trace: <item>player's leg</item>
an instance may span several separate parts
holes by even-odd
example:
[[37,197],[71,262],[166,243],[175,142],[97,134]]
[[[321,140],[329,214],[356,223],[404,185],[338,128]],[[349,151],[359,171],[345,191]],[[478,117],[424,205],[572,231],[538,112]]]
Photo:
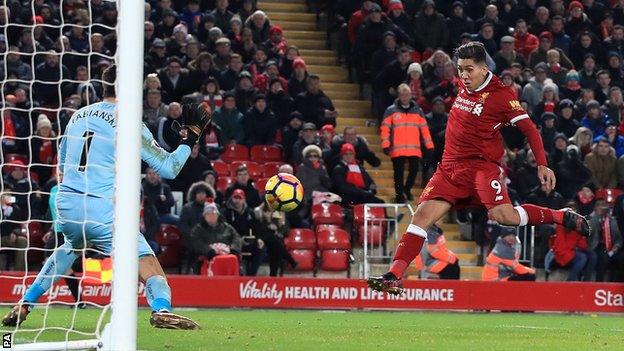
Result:
[[68,271],[78,256],[75,253],[68,240],[63,245],[57,248],[54,252],[47,260],[31,286],[26,291],[21,302],[14,306],[12,310],[3,317],[2,322],[3,326],[15,326],[22,323],[32,308],[32,304],[36,303],[41,296],[50,288],[52,284]]
[[171,290],[167,282],[165,274],[160,264],[147,243],[143,235],[139,235],[139,280],[145,284],[146,295],[148,303],[153,311],[149,321],[151,325],[159,328],[193,330],[200,328],[198,324],[186,317],[171,313],[172,308],[171,299]]
[[475,175],[475,185],[478,196],[480,200],[488,209],[488,215],[492,219],[503,225],[518,226],[548,224],[559,224],[576,231],[582,235],[589,236],[590,233],[588,221],[582,216],[571,209],[554,210],[548,208],[530,204],[524,204],[516,207],[512,206],[508,195],[506,186],[501,176],[502,171],[499,166],[493,163],[482,163]]

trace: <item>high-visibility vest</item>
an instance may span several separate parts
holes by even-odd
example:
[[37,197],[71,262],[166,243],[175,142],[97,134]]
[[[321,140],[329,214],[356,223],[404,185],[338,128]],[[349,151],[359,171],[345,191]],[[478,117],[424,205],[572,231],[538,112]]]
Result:
[[404,156],[409,157],[413,156],[422,157],[421,144],[421,137],[426,148],[433,150],[434,146],[424,114],[420,108],[413,102],[410,103],[410,108],[406,110],[396,105],[400,102],[397,102],[386,109],[383,121],[380,128],[381,134],[381,144],[382,148],[390,148],[390,158]]
[[520,264],[514,247],[510,247],[503,239],[499,237],[494,248],[486,258],[486,263],[483,269],[482,276],[482,280],[491,281],[507,281],[512,274],[523,274],[532,273],[532,269]]
[[446,241],[444,235],[440,234],[437,237],[430,241],[429,240],[432,235],[428,233],[428,243],[415,260],[415,267],[420,270],[425,268],[427,272],[439,274],[448,264],[454,264],[457,260],[457,256],[450,250],[446,246]]

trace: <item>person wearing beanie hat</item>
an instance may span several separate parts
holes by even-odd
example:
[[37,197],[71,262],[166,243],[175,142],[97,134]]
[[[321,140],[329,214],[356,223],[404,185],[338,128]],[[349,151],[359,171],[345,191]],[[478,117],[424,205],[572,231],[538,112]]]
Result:
[[32,167],[29,169],[34,172],[39,176],[38,180],[39,184],[45,184],[51,177],[53,170],[52,166],[57,156],[58,142],[56,138],[56,134],[52,129],[52,124],[49,119],[45,114],[39,114],[37,122],[35,135],[30,139],[31,161]]
[[465,6],[463,1],[454,1],[451,6],[451,10],[447,18],[446,22],[449,32],[449,43],[461,43],[463,34],[472,32],[474,27],[474,23],[473,19],[468,16],[465,12]]
[[330,124],[326,124],[322,126],[320,133],[321,133],[320,140],[320,145],[323,151],[326,151],[331,152],[333,139],[336,134],[334,126]]
[[555,124],[557,117],[553,112],[544,112],[541,116],[541,129],[540,131],[542,138],[545,150],[550,154],[553,150],[554,142],[555,135],[558,133]]
[[[404,42],[408,44],[413,45],[414,40],[412,24],[412,20],[408,14],[404,10],[404,6],[401,0],[391,0],[388,5],[387,11],[387,15],[388,19],[398,27],[407,37],[403,38]],[[384,37],[391,34],[397,36],[393,31],[385,31]]]
[[361,163],[356,160],[356,152],[354,146],[349,143],[344,143],[340,148],[340,162],[334,168],[332,174],[332,180],[337,193],[342,199],[344,205],[354,205],[364,203],[383,203],[383,200],[375,196],[377,187],[376,185]]
[[293,60],[293,71],[288,81],[288,85],[289,87],[288,91],[291,97],[294,99],[301,93],[306,92],[306,83],[309,76],[306,65],[305,61],[300,57]]
[[37,123],[36,126],[37,131],[38,131],[43,128],[47,128],[50,129],[52,128],[52,124],[49,119],[45,114],[40,114],[38,117]]
[[449,44],[449,30],[446,24],[445,17],[437,11],[435,2],[432,0],[425,0],[422,4],[421,11],[417,13],[413,21],[413,31],[415,38],[415,43],[420,46],[422,50],[429,50],[433,51],[438,48],[446,48]]
[[568,99],[575,101],[579,99],[581,94],[581,90],[580,77],[579,73],[575,70],[571,70],[567,72],[562,86],[561,86],[559,95]]
[[243,144],[247,145],[250,148],[255,145],[270,145],[274,143],[276,131],[278,127],[276,118],[273,112],[267,108],[266,96],[261,93],[256,93],[253,98],[253,106],[247,110],[243,117],[242,122],[245,136]]
[[553,144],[551,152],[549,154],[549,163],[556,165],[564,159],[566,151],[568,144],[568,138],[565,134],[561,133],[556,133],[553,139]]
[[[614,149],[615,151],[615,155],[618,160],[624,153],[624,136],[618,135],[618,129],[619,125],[617,121],[611,119],[606,122],[606,128],[604,136]],[[594,138],[594,142],[598,142],[598,138]]]
[[313,145],[320,146],[320,141],[318,135],[317,126],[313,123],[307,122],[304,123],[299,137],[295,143],[293,147],[292,155],[292,159],[289,160],[291,164],[297,165],[302,162],[304,157],[302,151],[308,146]]
[[574,113],[574,103],[568,99],[564,99],[559,102],[558,109],[557,130],[562,133],[564,133],[566,137],[571,138],[575,134],[577,130],[581,125],[579,121],[575,118]]
[[581,123],[582,126],[590,129],[594,136],[599,136],[604,134],[609,116],[605,115],[601,110],[599,101],[594,100],[590,100],[586,105],[586,116],[582,118]]
[[237,84],[234,90],[235,98],[237,108],[240,112],[244,114],[253,104],[253,98],[256,93],[253,84],[253,79],[251,73],[245,70],[239,72]]
[[584,13],[585,9],[583,5],[580,1],[571,1],[568,7],[569,16],[567,19],[565,27],[565,32],[572,38],[577,38],[580,33],[587,31],[592,32],[594,31],[594,27],[588,15]]
[[622,57],[620,52],[614,51],[609,51],[607,57],[607,67],[610,75],[611,81],[611,86],[624,87],[624,73],[622,69]]
[[264,44],[268,49],[270,53],[269,56],[278,59],[284,56],[288,47],[288,43],[286,39],[283,38],[283,29],[277,25],[272,25],[269,30],[269,38]]
[[536,125],[540,125],[540,116],[545,112],[554,112],[557,106],[558,102],[558,95],[557,86],[553,84],[545,84],[542,89],[542,101],[534,108],[533,113],[533,119]]

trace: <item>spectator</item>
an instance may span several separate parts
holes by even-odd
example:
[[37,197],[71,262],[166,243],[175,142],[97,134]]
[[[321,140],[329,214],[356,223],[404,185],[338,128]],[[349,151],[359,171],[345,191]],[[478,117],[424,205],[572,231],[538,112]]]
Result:
[[306,147],[311,145],[320,146],[320,141],[318,137],[317,128],[313,123],[307,123],[303,124],[300,135],[293,147],[292,154],[291,152],[292,157],[289,163],[297,165],[301,163],[304,158],[303,151]]
[[299,111],[302,115],[304,122],[310,122],[316,125],[321,125],[330,124],[335,125],[338,114],[333,105],[330,99],[320,88],[320,78],[316,75],[309,75],[306,84],[306,91],[299,94],[295,100],[295,110]]
[[287,84],[283,78],[279,77],[280,78],[274,78],[270,80],[267,98],[268,108],[276,114],[277,123],[280,128],[286,125],[289,119],[290,114],[294,109],[294,99],[287,93],[288,92],[284,89],[288,87],[283,84]]
[[263,11],[257,10],[245,21],[245,26],[252,30],[253,38],[254,43],[258,44],[263,43],[269,39],[269,30],[271,26],[270,22],[267,15]]
[[[235,42],[234,43],[235,46],[234,51],[242,56],[242,61],[246,64],[252,63],[257,51],[260,48],[253,42],[253,34],[250,28],[244,27],[241,32],[240,44]],[[261,47],[262,55],[264,52]]]
[[530,79],[527,85],[524,86],[521,99],[528,103],[529,110],[530,114],[537,105],[538,105],[542,98],[542,91],[545,85],[548,84],[554,85],[551,79],[547,78],[548,67],[545,63],[541,63],[536,66],[534,70],[535,76]]
[[576,0],[569,3],[568,7],[569,15],[565,27],[566,32],[572,37],[576,37],[578,33],[582,33],[584,31],[590,31],[593,29],[592,23],[588,16],[584,12],[584,8],[583,4]]
[[287,41],[283,37],[283,31],[281,27],[277,25],[272,25],[269,30],[269,39],[262,44],[267,48],[269,56],[274,60],[278,60],[285,56],[286,48],[287,50],[288,45]]
[[546,152],[550,154],[553,150],[554,144],[554,139],[557,133],[555,126],[555,121],[557,117],[554,113],[550,112],[544,112],[542,115],[542,120],[540,134],[541,134],[544,146]]
[[[552,253],[554,261],[560,267],[569,269],[568,275],[566,281],[590,281],[595,265],[595,254],[588,250],[587,238],[582,236],[578,232],[566,228],[560,225],[556,225],[556,231],[552,238]],[[549,259],[547,255],[545,266],[547,273],[550,268]]]
[[439,48],[447,48],[449,41],[449,31],[446,25],[444,16],[436,11],[436,6],[434,0],[424,0],[421,11],[415,16],[413,27],[416,43],[420,48],[422,50],[432,52]]
[[57,86],[61,79],[69,79],[70,77],[69,70],[65,65],[60,63],[59,55],[52,51],[50,51],[45,54],[45,58],[43,62],[36,66],[34,78],[38,82],[33,85],[33,90],[34,96],[39,103],[50,106],[60,106]]
[[292,160],[292,153],[295,142],[298,140],[302,127],[303,123],[303,118],[298,111],[294,111],[290,113],[288,122],[281,130],[282,140],[281,144],[284,151],[284,156],[286,160]]
[[161,117],[158,121],[155,134],[155,138],[160,146],[168,152],[174,151],[181,140],[179,130],[175,127],[177,127],[178,120],[182,113],[182,107],[177,103],[172,103],[168,106],[166,117]]
[[370,68],[371,72],[381,72],[382,69],[396,59],[397,55],[397,49],[398,47],[397,42],[396,35],[393,31],[388,31],[383,34],[383,40],[382,47],[375,51],[373,55],[372,55]]
[[234,53],[230,55],[229,65],[227,69],[220,72],[215,75],[219,81],[219,85],[223,91],[229,91],[235,88],[236,82],[242,71],[243,67],[243,63],[241,55]]
[[553,84],[545,84],[542,89],[542,100],[538,104],[533,110],[532,115],[532,119],[536,125],[541,125],[543,113],[552,113],[555,109],[558,103],[557,86]]
[[574,111],[574,106],[573,102],[569,99],[564,99],[559,102],[558,107],[559,111],[557,121],[557,130],[562,133],[568,138],[572,137],[576,131],[580,127],[580,123],[573,117]]
[[358,163],[355,157],[355,150],[352,144],[348,143],[344,143],[341,147],[340,153],[341,157],[341,161],[334,168],[332,174],[332,178],[337,194],[341,196],[345,205],[351,205],[365,203],[383,203],[383,200],[375,196],[377,187],[362,165]]
[[547,52],[554,49],[559,53],[561,66],[567,69],[573,69],[574,67],[573,63],[568,57],[562,50],[558,48],[553,46],[553,34],[549,32],[544,32],[539,35],[539,46],[531,52],[528,58],[528,66],[531,68],[535,68],[538,64],[542,62],[546,63],[548,61]]
[[527,22],[523,19],[519,19],[516,21],[516,25],[514,33],[515,42],[514,43],[515,49],[519,54],[523,55],[525,59],[528,59],[530,53],[538,47],[539,43],[539,39],[534,35],[528,32]]
[[320,137],[321,144],[321,148],[323,152],[331,152],[331,144],[335,135],[335,130],[334,126],[330,124],[327,124],[322,127],[320,132],[321,134],[321,139]]
[[229,1],[227,0],[217,0],[215,5],[215,9],[209,13],[214,16],[215,20],[214,25],[224,30],[229,27],[230,21],[234,14],[230,11],[228,11]]
[[[399,0],[391,0],[387,7],[387,16],[389,20],[393,23],[404,33],[408,36],[406,44],[414,46],[413,22],[409,15],[404,11],[403,3]],[[384,41],[387,33],[395,33],[389,31],[384,34]]]
[[340,150],[345,143],[351,144],[355,149],[357,161],[362,163],[366,162],[373,167],[379,167],[381,160],[376,156],[374,152],[370,151],[367,140],[363,137],[358,135],[355,127],[349,126],[344,128],[342,136],[336,135],[332,141],[332,150],[330,155],[325,157],[326,160],[329,160],[328,165],[332,168],[339,162],[342,155]]
[[392,104],[392,101],[398,97],[397,88],[401,83],[405,82],[408,77],[407,70],[411,63],[411,49],[407,47],[402,47],[397,51],[396,59],[384,67],[375,78],[373,103],[380,120],[386,107]]
[[[236,173],[236,181],[227,188],[224,198],[228,199],[231,197],[235,190],[239,189],[243,191],[245,194],[246,203],[251,207],[254,208],[260,205],[262,201],[254,184],[250,177],[247,167],[244,165],[242,165],[237,168]],[[243,235],[248,233],[240,233]]]
[[305,61],[301,58],[298,58],[293,61],[293,71],[289,79],[288,84],[288,91],[291,97],[294,99],[300,94],[306,92],[306,86],[307,80],[309,76],[306,67]]
[[523,67],[526,66],[526,58],[514,50],[514,45],[515,39],[511,36],[502,36],[500,43],[500,49],[493,58],[496,65],[496,69],[498,73],[510,68],[512,63],[520,63]]
[[162,89],[167,92],[167,100],[163,101],[166,103],[175,102],[180,102],[183,96],[190,92],[192,88],[192,81],[186,70],[182,71],[182,62],[178,57],[172,56],[167,59],[167,67],[161,71],[158,76],[162,85]]
[[[11,187],[5,187],[3,192],[0,196],[0,245],[5,249],[2,255],[0,255],[0,270],[6,271],[7,270],[24,271],[26,266],[25,254],[25,250],[28,246],[28,238],[23,235],[20,222],[28,219],[24,214],[16,203],[15,197],[10,193]],[[13,259],[13,264],[8,260],[11,256]]]
[[15,194],[15,201],[14,201],[28,219],[34,219],[41,218],[43,211],[41,211],[42,200],[38,185],[28,174],[28,169],[24,162],[18,159],[11,162],[11,166],[5,166],[8,173],[4,178],[4,186],[10,188]]
[[179,23],[179,16],[177,12],[171,8],[167,8],[162,10],[162,16],[161,21],[157,23],[155,34],[158,38],[167,38],[172,36],[174,27]]
[[185,7],[182,11],[180,16],[181,22],[185,23],[189,28],[192,33],[197,32],[198,26],[201,21],[202,12],[200,6],[200,0],[188,0]]
[[557,133],[554,138],[552,151],[549,155],[549,166],[551,169],[555,169],[556,165],[563,160],[565,155],[568,144],[566,135],[562,133]]
[[498,46],[495,37],[494,25],[488,22],[484,22],[480,27],[480,31],[476,34],[472,34],[472,40],[477,41],[483,43],[485,47],[487,52],[490,56],[494,56],[498,50]]
[[202,214],[202,218],[199,223],[194,226],[189,238],[186,248],[190,255],[190,262],[194,268],[195,273],[198,274],[200,262],[198,260],[200,256],[210,260],[218,254],[212,245],[217,244],[225,244],[229,249],[229,253],[237,255],[241,253],[242,243],[242,238],[231,225],[225,222],[219,213],[218,207],[213,203],[206,203],[203,208]]
[[[565,33],[564,26],[564,19],[560,15],[556,15],[551,18],[550,25],[550,33],[552,33],[553,40],[553,44],[554,48],[561,50],[561,53],[563,53],[562,57],[569,55],[569,53],[571,42],[571,37]],[[540,42],[541,40],[541,33],[540,35]],[[562,60],[563,63],[566,60]],[[565,68],[570,68],[569,66]]]
[[610,120],[608,116],[603,113],[600,108],[600,103],[595,100],[591,100],[587,105],[587,114],[581,121],[582,126],[588,128],[592,131],[593,135],[598,136],[603,135],[605,131],[607,122]]
[[[32,80],[32,68],[28,64],[21,60],[19,52],[19,48],[16,46],[10,46],[9,51],[6,55],[6,60],[0,60],[0,78],[6,79],[5,75],[10,71],[15,72],[19,80]],[[5,64],[6,66],[6,73],[5,70]]]
[[448,49],[454,49],[454,45],[460,41],[460,38],[463,33],[472,33],[474,28],[474,23],[473,19],[466,14],[464,10],[465,4],[461,1],[454,1],[451,7],[451,12],[450,16],[446,18],[446,27],[448,27],[449,33],[449,45]]
[[[611,120],[616,121],[615,125],[618,126],[617,121],[622,121],[624,117],[624,101],[622,97],[622,91],[620,87],[615,86],[609,89],[609,99],[603,104],[601,108],[609,118]],[[619,126],[620,130],[624,130],[624,127]],[[623,132],[619,134],[624,134]]]
[[215,69],[219,71],[223,71],[227,69],[229,64],[230,59],[232,54],[231,43],[230,39],[223,37],[219,37],[214,42],[215,46],[214,63]]
[[581,85],[580,83],[581,79],[579,74],[574,70],[569,70],[565,76],[564,86],[560,90],[560,97],[574,101],[579,100],[581,93]]
[[291,45],[286,48],[285,55],[281,59],[279,64],[279,68],[280,76],[289,79],[294,71],[293,67],[294,61],[300,57],[299,49],[295,45]]
[[220,108],[216,110],[213,116],[213,121],[220,129],[222,138],[223,138],[226,144],[241,144],[244,140],[244,130],[242,124],[242,120],[243,116],[236,107],[235,95],[230,92],[226,92],[223,96],[223,104]]
[[168,184],[162,182],[159,175],[152,168],[148,167],[145,171],[146,176],[142,182],[142,192],[149,202],[151,202],[157,209],[160,224],[168,224],[177,225],[181,221],[179,217],[171,213],[171,208],[176,204],[172,194],[171,189]]
[[321,157],[322,153],[320,147],[312,144],[305,147],[302,151],[303,161],[298,167],[296,176],[300,180],[304,190],[304,203],[310,204],[312,199],[312,195],[314,191],[323,192],[329,192],[332,188],[332,183]]
[[221,210],[221,214],[227,223],[229,223],[244,240],[240,252],[251,254],[246,260],[246,267],[245,271],[247,276],[255,276],[261,263],[265,256],[263,249],[264,243],[258,236],[260,231],[259,224],[255,217],[252,209],[247,205],[245,192],[241,189],[236,189],[231,192],[231,196],[227,200],[225,207]]
[[601,136],[591,150],[593,151],[585,157],[585,164],[592,174],[592,183],[599,188],[615,188],[617,185],[617,177],[616,168],[617,160],[614,151],[606,137]]
[[266,94],[269,89],[270,83],[274,80],[280,81],[284,89],[288,90],[288,82],[283,78],[279,76],[279,70],[277,62],[274,60],[269,60],[266,65],[264,72],[255,76],[253,84],[256,89],[261,92]]
[[253,106],[244,114],[242,121],[245,136],[243,143],[249,147],[256,145],[270,145],[274,143],[276,131],[277,131],[277,122],[273,112],[267,109],[266,98],[264,94],[259,93],[254,96]]
[[161,91],[157,89],[152,89],[147,92],[143,107],[143,121],[150,130],[155,130],[160,120],[168,115],[168,107],[162,102],[162,98]]
[[459,261],[455,253],[448,249],[446,245],[446,240],[443,234],[443,230],[435,224],[427,230],[427,245],[422,248],[421,254],[415,258],[415,268],[424,269],[429,273],[439,274],[440,279],[452,279],[456,280],[460,279],[460,270]]
[[184,192],[194,183],[201,180],[201,175],[204,171],[212,169],[210,161],[205,155],[201,153],[201,146],[197,144],[191,149],[191,153],[189,157],[176,178],[169,181],[172,190]]
[[[485,6],[484,16],[480,18],[475,21],[475,28],[479,28],[483,29],[483,24],[490,24],[493,32],[492,35],[496,37],[492,40],[494,40],[494,44],[500,40],[500,38],[508,33],[508,25],[502,22],[498,17],[499,13],[497,6],[493,4]],[[493,56],[496,51],[495,49],[493,52],[488,52]]]
[[[413,201],[411,190],[415,183],[420,161],[423,156],[420,143],[421,137],[430,156],[433,152],[434,146],[424,114],[418,105],[412,99],[411,91],[405,83],[398,87],[398,99],[386,109],[381,126],[381,144],[384,153],[392,159],[394,173],[395,203],[402,203],[406,200]],[[404,183],[404,165],[407,160],[409,164],[407,179]]]
[[624,53],[624,26],[620,24],[614,26],[610,36],[606,38],[603,42],[605,49],[605,51],[610,52],[616,52],[621,58]]
[[581,159],[584,159],[586,155],[592,151],[592,146],[593,134],[591,130],[585,127],[579,127],[576,131],[572,138],[570,138],[569,142],[577,146],[580,153]]
[[[606,128],[604,136],[607,140],[615,152],[615,156],[619,159],[624,153],[624,137],[617,134],[617,122],[612,120],[608,120],[606,126]],[[597,142],[602,138],[598,137],[594,139],[594,142]]]
[[58,146],[56,134],[52,129],[52,124],[46,115],[40,114],[37,121],[35,135],[30,139],[31,161],[32,165],[30,169],[38,175],[38,180],[40,184],[45,184],[50,178],[54,170],[57,156],[57,152]]
[[548,25],[550,14],[549,9],[543,6],[539,6],[535,12],[535,18],[531,21],[530,26],[529,32],[534,35],[538,35],[543,32],[549,30],[549,25]]
[[565,78],[566,80],[566,75],[568,71],[567,69],[561,66],[560,61],[560,56],[559,52],[555,49],[551,49],[547,51],[547,77],[551,79],[557,85],[563,85]]
[[619,87],[624,86],[624,73],[621,66],[622,62],[622,58],[618,52],[612,51],[608,52],[607,59],[608,72],[609,72],[611,79],[611,84]]
[[[197,58],[187,64],[187,66],[190,71],[189,75],[193,82],[192,86],[196,88],[200,86],[207,79],[210,77],[217,77],[221,74],[215,67],[212,55],[206,52],[201,52],[197,57]],[[234,78],[231,84],[233,84],[236,80]]]
[[539,187],[541,183],[537,175],[537,163],[534,155],[531,149],[526,154],[526,159],[522,165],[518,170],[516,176],[514,189],[517,190],[518,194],[522,199],[526,199],[530,192],[537,187]]
[[486,264],[483,269],[482,280],[489,281],[536,281],[535,269],[524,266],[518,262],[518,258],[517,245],[520,243],[516,236],[516,229],[511,227],[502,227],[502,232],[496,240],[495,246],[486,259]]
[[[622,237],[618,227],[616,218],[612,215],[609,207],[604,200],[598,200],[595,205],[595,209],[589,218],[591,233],[589,240],[589,249],[593,251],[596,255],[596,276],[595,280],[598,282],[609,281],[622,281],[622,266],[624,263],[624,251],[621,250],[622,246]],[[616,270],[612,273],[619,273],[620,277],[610,277],[606,276],[609,270]]]
[[166,38],[165,43],[167,47],[167,52],[169,56],[183,57],[182,48],[187,46],[187,39],[188,31],[187,26],[183,23],[178,23],[174,28],[172,37]]
[[237,85],[234,91],[237,109],[242,112],[247,110],[252,107],[256,93],[252,81],[252,77],[250,73],[246,71],[242,71],[239,76]]
[[280,212],[272,211],[270,207],[262,205],[262,213],[259,219],[259,237],[266,245],[270,269],[270,276],[277,276],[278,272],[282,265],[283,260],[287,262],[294,268],[297,268],[297,263],[286,249],[284,245],[283,240],[287,227],[284,215]]
[[587,54],[584,58],[583,63],[583,67],[580,72],[581,82],[581,87],[585,89],[590,89],[593,91],[597,86],[596,77],[598,70],[596,64],[596,60],[595,55],[591,54]]
[[609,92],[611,85],[611,77],[609,71],[605,70],[601,70],[596,73],[596,81],[597,85],[594,91],[594,95],[596,100],[601,104],[605,102],[608,97]]
[[578,37],[573,36],[570,34],[572,38],[576,38],[573,42],[570,48],[570,58],[575,67],[579,67],[583,65],[583,61],[587,54],[591,54],[595,57],[598,62],[603,62],[604,58],[603,51],[598,42],[594,34],[590,32],[587,31],[580,33]]

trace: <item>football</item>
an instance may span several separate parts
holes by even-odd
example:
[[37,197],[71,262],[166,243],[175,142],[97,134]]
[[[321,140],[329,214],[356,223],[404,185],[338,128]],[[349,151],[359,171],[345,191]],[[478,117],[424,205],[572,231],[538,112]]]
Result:
[[265,199],[267,204],[275,210],[287,212],[295,210],[301,203],[304,195],[304,191],[300,181],[294,175],[286,173],[279,173],[268,180],[265,186]]

